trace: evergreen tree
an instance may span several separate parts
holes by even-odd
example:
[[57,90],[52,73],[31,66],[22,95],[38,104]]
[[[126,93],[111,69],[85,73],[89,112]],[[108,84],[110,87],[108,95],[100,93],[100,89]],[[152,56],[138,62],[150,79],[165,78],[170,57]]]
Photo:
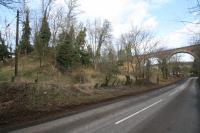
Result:
[[71,56],[72,60],[72,64],[76,64],[76,63],[80,62],[79,49],[77,46],[76,41],[75,29],[73,25],[70,27],[70,29],[68,34],[69,36],[69,38],[67,38],[69,41],[71,47],[71,51],[73,51],[72,58]]
[[75,36],[75,31],[73,26],[71,26],[69,32],[65,31],[64,31],[59,35],[57,55],[56,59],[60,69],[63,70],[65,70],[69,68],[73,65],[81,64],[84,65],[89,65],[91,62],[91,57],[89,52],[86,48],[85,50],[85,42],[86,32],[86,28],[85,28],[79,32],[77,36]]
[[81,64],[84,65],[90,65],[91,63],[91,56],[87,50],[82,50],[84,51],[81,51],[80,55],[81,53]]
[[45,53],[47,53],[48,48],[51,35],[51,34],[48,22],[47,20],[46,11],[45,12],[42,20],[42,24],[40,29],[38,33],[38,31],[35,32],[34,45],[36,51],[39,57],[40,63],[40,68],[42,65],[42,60],[45,55]]
[[46,11],[45,11],[42,21],[42,23],[39,34],[40,41],[39,45],[40,43],[43,52],[43,56],[44,56],[48,48],[51,35],[51,30],[50,32],[49,24],[47,20],[47,16]]
[[10,54],[6,45],[5,46],[5,41],[2,37],[0,32],[0,62],[3,61],[1,62],[5,62],[7,58],[10,58]]
[[89,65],[90,63],[91,57],[88,50],[85,49],[85,44],[86,40],[85,42],[86,34],[86,28],[82,29],[84,30],[81,30],[76,38],[76,45],[75,49],[76,57],[78,57],[78,58],[77,62],[78,61],[83,65]]
[[84,50],[85,44],[86,40],[85,42],[86,32],[86,28],[82,29],[84,30],[81,30],[76,38],[76,47],[78,50],[79,51]]
[[72,39],[69,33],[68,33],[64,31],[59,35],[58,45],[57,58],[56,56],[57,64],[58,64],[60,69],[64,71],[65,70],[71,67],[73,62],[74,53],[73,50]]
[[30,29],[29,20],[29,13],[27,10],[26,15],[26,19],[24,23],[23,22],[23,27],[22,31],[23,31],[19,47],[20,47],[20,53],[23,54],[27,54],[31,52],[32,52],[33,49],[30,43],[31,27]]

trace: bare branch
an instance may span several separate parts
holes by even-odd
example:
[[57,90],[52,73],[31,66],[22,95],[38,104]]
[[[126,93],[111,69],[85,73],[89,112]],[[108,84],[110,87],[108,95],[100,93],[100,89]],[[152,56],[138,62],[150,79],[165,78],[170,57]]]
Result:
[[19,3],[19,1],[17,0],[0,0],[0,5],[1,5],[7,8],[12,9],[13,9],[13,4]]

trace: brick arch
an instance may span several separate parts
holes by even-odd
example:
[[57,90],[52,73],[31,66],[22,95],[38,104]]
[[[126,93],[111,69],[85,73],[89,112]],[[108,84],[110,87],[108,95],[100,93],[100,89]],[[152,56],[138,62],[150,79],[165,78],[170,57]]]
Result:
[[185,53],[190,55],[194,57],[194,59],[197,59],[198,57],[195,53],[189,50],[185,49],[186,50],[182,49],[184,50],[171,51],[173,52],[169,53],[170,54],[165,57],[167,60],[171,60],[169,59],[174,55],[181,53]]
[[197,49],[198,50],[200,48],[200,44],[198,45],[193,45],[179,48],[164,50],[156,52],[148,53],[149,54],[140,55],[140,58],[150,58],[148,59],[152,58],[165,59],[170,59],[171,57],[172,56],[178,53],[187,53],[191,55],[196,59],[200,60],[196,54],[195,55]]

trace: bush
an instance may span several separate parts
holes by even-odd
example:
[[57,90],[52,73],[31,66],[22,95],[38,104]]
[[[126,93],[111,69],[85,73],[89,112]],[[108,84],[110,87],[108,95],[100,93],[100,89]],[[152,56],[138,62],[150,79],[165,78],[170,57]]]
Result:
[[119,68],[117,64],[111,63],[104,63],[102,66],[102,70],[105,74],[105,76],[104,83],[100,86],[105,87],[106,87],[110,84],[109,83],[112,79],[116,79],[116,77],[119,72]]

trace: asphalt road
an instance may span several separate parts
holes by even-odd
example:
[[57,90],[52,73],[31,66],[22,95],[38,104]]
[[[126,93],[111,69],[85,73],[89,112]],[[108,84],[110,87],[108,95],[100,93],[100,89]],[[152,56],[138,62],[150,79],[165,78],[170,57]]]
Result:
[[66,117],[45,123],[39,125],[17,130],[11,132],[14,133],[200,133],[200,89],[197,83],[197,78],[190,78],[177,86],[173,85],[139,96],[135,97],[131,97],[114,103],[90,110],[74,115]]

